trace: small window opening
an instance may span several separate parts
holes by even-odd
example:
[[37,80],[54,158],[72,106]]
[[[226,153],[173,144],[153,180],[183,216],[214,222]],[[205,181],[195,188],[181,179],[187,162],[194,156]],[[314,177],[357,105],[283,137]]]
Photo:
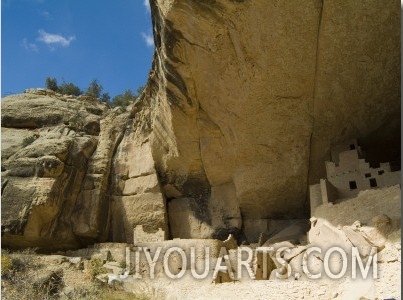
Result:
[[355,148],[355,144],[350,144],[350,150],[354,150]]
[[352,190],[357,189],[357,185],[356,181],[349,181],[350,190]]
[[373,168],[379,168],[380,167],[380,163],[379,162],[377,163],[370,163],[370,167]]
[[367,178],[371,177],[371,173],[366,173],[365,176]]
[[378,173],[378,175],[380,175],[384,174],[384,170],[379,170]]
[[370,185],[370,187],[374,188],[372,187],[377,187],[377,182],[375,178],[371,178],[369,181]]

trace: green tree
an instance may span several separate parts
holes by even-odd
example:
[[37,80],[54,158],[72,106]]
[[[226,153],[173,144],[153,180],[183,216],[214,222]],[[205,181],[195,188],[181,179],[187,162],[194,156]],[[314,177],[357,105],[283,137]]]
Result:
[[46,88],[50,90],[55,91],[55,92],[58,91],[58,87],[57,80],[55,78],[47,77],[46,80]]
[[104,93],[103,93],[100,98],[102,102],[109,103],[109,102],[111,98],[108,92]]
[[111,106],[115,107],[118,106],[125,107],[127,106],[137,98],[137,94],[136,96],[130,89],[127,89],[124,94],[120,94],[114,97],[111,102]]
[[96,98],[100,98],[101,97],[101,93],[103,89],[102,85],[100,85],[98,81],[95,78],[90,84],[86,92],[86,95],[91,96]]
[[63,82],[63,84],[59,86],[59,92],[62,94],[77,96],[81,95],[82,93],[82,92],[75,84],[71,83],[69,83]]

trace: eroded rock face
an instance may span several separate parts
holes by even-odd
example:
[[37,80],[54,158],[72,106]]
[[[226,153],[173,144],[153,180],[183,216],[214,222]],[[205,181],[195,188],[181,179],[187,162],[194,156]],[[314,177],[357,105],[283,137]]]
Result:
[[112,219],[111,226],[111,237],[114,242],[133,242],[133,229],[138,225],[143,225],[145,232],[157,232],[159,228],[168,233],[165,197],[162,193],[148,139],[142,139],[145,137],[134,130],[133,122],[129,122],[125,135],[117,150],[112,171],[111,214]]
[[[32,90],[24,94],[11,96],[2,99],[2,239],[3,246],[16,247],[68,248],[81,246],[81,238],[88,236],[87,232],[77,230],[93,219],[92,215],[102,214],[105,223],[108,216],[108,205],[102,205],[108,180],[111,158],[116,141],[112,132],[105,138],[105,122],[116,116],[114,124],[108,124],[121,134],[123,129],[118,127],[118,117],[108,110],[107,106],[94,99],[78,99],[40,90]],[[97,225],[95,239],[102,238],[101,226]],[[87,218],[79,219],[77,211],[84,214]],[[85,192],[91,188],[89,181],[91,181],[93,194]]]
[[[152,1],[156,48],[154,68],[149,84],[154,100],[154,110],[150,115],[153,130],[151,136],[154,157],[164,186],[174,191],[167,202],[189,200],[188,208],[193,207],[193,215],[216,231],[238,231],[242,229],[242,223],[213,222],[214,216],[242,217],[244,221],[259,222],[258,220],[304,217],[309,209],[306,200],[307,183],[319,180],[324,174],[323,161],[329,158],[330,146],[356,136],[369,149],[373,149],[372,158],[387,161],[399,156],[400,84],[399,6],[397,2],[334,1],[316,0],[300,2],[288,1],[189,1]],[[231,204],[238,210],[225,206],[219,213],[212,208],[224,199],[215,196],[223,186],[227,190],[229,185],[233,187]],[[383,143],[389,149],[380,155],[376,153]]]
[[358,138],[365,149],[375,149],[367,155],[370,161],[393,161],[400,153],[400,5],[395,1],[318,0],[298,1],[194,1],[152,0],[151,5],[156,49],[147,87],[128,112],[120,113],[86,97],[77,100],[44,91],[8,97],[2,100],[2,158],[3,184],[2,215],[3,243],[14,246],[73,247],[100,241],[132,242],[134,226],[142,224],[146,232],[155,232],[161,227],[170,238],[226,238],[231,233],[239,240],[255,242],[261,232],[269,232],[271,221],[308,217],[309,210],[307,198],[308,183],[317,182],[324,174],[323,160],[329,159],[329,147],[348,139]]
[[6,97],[2,101],[2,145],[2,241],[4,246],[17,248],[26,247],[39,247],[45,249],[75,248],[102,241],[133,242],[133,228],[141,224],[147,232],[155,232],[160,228],[168,234],[165,197],[161,188],[148,138],[149,132],[143,126],[148,122],[143,118],[135,121],[129,113],[120,108],[111,109],[98,100],[87,96],[79,97],[64,96],[47,90],[33,89],[24,94]]

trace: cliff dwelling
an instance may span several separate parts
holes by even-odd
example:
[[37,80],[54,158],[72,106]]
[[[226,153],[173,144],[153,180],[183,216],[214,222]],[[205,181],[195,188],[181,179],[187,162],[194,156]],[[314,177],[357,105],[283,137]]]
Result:
[[326,179],[321,179],[319,184],[310,186],[310,203],[312,212],[318,206],[324,203],[334,202],[339,199],[350,198],[357,196],[359,192],[368,189],[386,187],[396,185],[400,185],[401,179],[401,171],[392,171],[389,163],[380,163],[378,168],[371,168],[356,140],[352,140],[336,146],[331,149],[331,157],[332,161],[325,161],[326,171]]
[[[152,19],[153,61],[145,86],[124,105],[115,106],[95,95],[65,93],[60,89],[27,87],[23,93],[8,95],[1,100],[1,167],[2,291],[21,290],[14,276],[20,274],[26,290],[33,293],[56,282],[52,298],[71,299],[95,295],[92,299],[100,299],[109,292],[124,292],[141,299],[342,299],[400,299],[401,243],[401,33],[401,8],[397,1],[374,0],[230,1],[151,0],[147,3]],[[101,22],[118,23],[128,30],[124,19],[105,18]],[[126,45],[116,43],[117,56]],[[3,257],[9,268],[3,275]],[[21,261],[35,263],[19,268]],[[123,80],[112,72],[114,79]]]

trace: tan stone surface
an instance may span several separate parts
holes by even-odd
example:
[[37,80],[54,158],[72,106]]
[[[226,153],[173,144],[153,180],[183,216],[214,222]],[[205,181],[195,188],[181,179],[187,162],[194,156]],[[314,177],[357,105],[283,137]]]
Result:
[[238,235],[241,229],[242,225],[242,218],[241,214],[237,200],[235,187],[233,183],[229,183],[211,187],[211,195],[209,201],[209,205],[208,210],[211,216],[211,226],[215,229],[214,238],[218,238],[222,240],[227,238],[229,234],[234,234]]
[[[336,227],[326,220],[324,219],[318,219],[313,221],[310,229],[308,235],[308,240],[311,245],[318,247],[322,249],[322,251],[326,251],[332,247],[336,246],[342,249],[347,253],[351,254],[351,250],[353,245],[344,232],[342,228]],[[323,258],[323,254],[321,254],[321,258]]]
[[109,196],[110,184],[110,177],[113,161],[113,156],[123,135],[127,119],[127,114],[120,114],[116,111],[113,111],[100,121],[100,132],[97,147],[93,154],[88,160],[86,174],[82,184],[82,188],[77,198],[71,220],[74,234],[80,237],[85,238],[95,239],[99,241],[104,241],[108,239],[110,226],[110,200]]
[[9,128],[1,127],[2,142],[1,149],[1,154],[2,160],[6,159],[17,151],[33,142],[37,137],[32,130],[20,129]]
[[[141,222],[153,229],[156,223],[167,229],[167,218],[174,219],[171,236],[183,235],[187,237],[225,237],[230,233],[255,241],[267,228],[267,219],[281,220],[307,217],[309,210],[306,193],[309,181],[316,182],[323,174],[323,161],[329,157],[330,146],[346,139],[357,137],[365,149],[374,149],[367,157],[389,161],[399,157],[400,119],[400,39],[399,35],[400,9],[395,1],[321,1],[317,0],[297,1],[171,1],[156,0],[151,3],[156,50],[153,65],[146,88],[127,113],[117,109],[111,110],[91,97],[69,97],[45,90],[29,90],[25,94],[9,96],[2,100],[2,123],[6,148],[2,151],[4,202],[14,212],[7,215],[7,227],[21,233],[34,215],[22,213],[26,218],[20,218],[17,211],[30,210],[37,188],[23,182],[42,179],[44,186],[37,191],[49,214],[38,222],[44,226],[40,238],[49,239],[56,236],[75,245],[107,240],[125,242],[132,234],[132,226]],[[397,218],[386,213],[395,225]],[[19,193],[24,199],[14,200]],[[137,207],[146,211],[134,211]]]
[[357,220],[361,222],[361,224],[375,227],[372,221],[373,217],[383,214],[387,215],[392,221],[392,232],[399,231],[400,227],[401,211],[400,213],[401,203],[401,190],[399,186],[396,186],[379,189],[374,189],[360,192],[357,197],[340,201],[331,206],[323,205],[319,206],[313,213],[314,217],[322,218],[327,220],[336,226],[339,225],[343,226],[352,224]]
[[400,34],[399,28],[400,4],[396,1],[385,1],[379,0],[370,2],[350,0],[328,1],[324,0],[318,41],[316,77],[314,93],[313,114],[314,123],[311,147],[310,174],[311,183],[317,182],[325,174],[321,161],[329,156],[329,147],[352,138],[358,138],[363,149],[369,149],[367,155],[368,159],[386,162],[399,155],[400,131],[400,45],[398,41]]
[[[158,228],[166,229],[165,218],[166,214],[165,209],[165,204],[163,196],[161,193],[144,193],[146,194],[127,196],[113,196],[112,209],[113,218],[112,229],[115,236],[116,233],[116,239],[129,242],[133,242],[133,228],[137,225],[143,225],[145,231],[150,232],[154,232],[158,230]],[[122,240],[121,232],[126,233]]]
[[[161,93],[161,99],[172,103],[169,109],[162,103],[161,110],[167,116],[167,109],[171,117],[156,121],[155,128],[161,127],[172,142],[177,151],[160,154],[162,162],[173,162],[167,167],[179,177],[200,174],[198,180],[206,181],[205,174],[210,184],[214,186],[233,180],[236,190],[236,194],[243,216],[268,217],[282,212],[282,203],[287,203],[288,211],[302,212],[302,204],[298,197],[306,192],[304,177],[307,173],[309,140],[311,124],[309,102],[312,98],[317,28],[320,8],[310,1],[301,5],[288,2],[279,4],[259,2],[254,5],[218,1],[210,6],[199,4],[195,7],[186,1],[174,3],[165,20],[160,20],[165,26],[160,34],[161,38],[170,37],[171,49],[162,40],[161,51],[162,62],[168,71],[163,73],[168,80]],[[289,29],[288,35],[285,39],[283,30],[285,23]],[[154,144],[162,142],[156,132]],[[194,14],[191,8],[200,10],[200,17]],[[188,28],[184,23],[190,21],[194,25]],[[181,160],[181,164],[176,166],[177,155]],[[272,17],[267,18],[268,11]],[[186,127],[186,132],[180,129]],[[293,180],[298,177],[302,180]]]
[[[2,219],[3,245],[10,247],[38,247],[50,249],[76,247],[80,244],[72,230],[74,222],[71,217],[76,206],[76,200],[81,188],[82,183],[87,170],[87,162],[95,150],[98,142],[99,122],[106,110],[106,106],[98,101],[81,102],[74,98],[67,99],[61,95],[53,93],[49,93],[45,90],[33,90],[21,95],[13,95],[2,99],[2,125],[11,128],[2,128],[2,141],[4,142],[2,166]],[[89,205],[87,212],[91,211],[95,206]]]
[[213,228],[208,224],[200,220],[201,218],[197,216],[197,211],[195,210],[196,204],[194,199],[190,198],[180,198],[168,201],[168,215],[169,219],[170,233],[172,238],[178,238],[185,239],[194,238],[192,239],[209,238],[213,233]]
[[125,181],[125,186],[123,190],[123,195],[129,195],[142,194],[148,192],[155,192],[159,191],[159,182],[156,173],[155,173],[148,175],[139,177],[131,178]]
[[[42,89],[2,99],[2,138],[5,146],[2,152],[2,244],[14,247],[70,248],[105,240],[132,242],[134,225],[142,225],[149,234],[161,228],[171,237],[193,238],[228,237],[227,233],[242,234],[250,241],[258,240],[260,234],[273,235],[271,223],[308,216],[307,193],[308,182],[317,182],[324,174],[323,161],[329,158],[331,146],[347,139],[358,138],[372,160],[390,161],[400,156],[400,8],[397,1],[374,0],[238,1],[170,1],[151,1],[156,50],[148,84],[129,112],[121,114],[119,109],[110,110],[90,97],[66,97]],[[355,198],[329,206],[320,206],[312,213],[318,218],[308,234],[310,242],[325,249],[337,245],[349,250],[354,245],[370,244],[385,248],[379,252],[380,277],[362,286],[348,281],[301,281],[296,279],[211,285],[211,277],[202,282],[186,278],[182,280],[130,281],[124,283],[124,288],[139,296],[175,299],[253,298],[322,299],[366,296],[379,298],[400,297],[400,221],[400,186],[362,192]],[[279,242],[293,248],[288,259],[295,270],[300,271],[304,250],[288,242]],[[190,245],[187,240],[171,240],[165,246],[184,243]],[[374,220],[373,216],[384,214],[391,220]],[[100,248],[100,257],[106,257],[109,250]],[[320,258],[314,258],[313,267],[320,267]],[[183,266],[176,261],[172,264],[178,272]],[[122,243],[116,255],[122,257]]]
[[133,242],[133,228],[138,225],[143,225],[144,231],[148,233],[156,232],[160,228],[168,234],[167,219],[167,211],[165,201],[165,196],[162,192],[160,183],[155,166],[155,163],[149,141],[146,132],[144,132],[130,119],[126,126],[125,133],[116,151],[112,166],[111,208],[110,240],[120,242]]
[[[208,4],[185,1],[169,2],[157,1],[160,10],[153,4],[153,15],[158,31],[155,35],[157,53],[148,91],[154,96],[150,103],[154,110],[140,113],[137,106],[133,113],[140,118],[148,114],[152,130],[151,141],[154,158],[164,186],[174,187],[179,193],[169,193],[173,198],[190,197],[198,199],[200,209],[207,215],[209,203],[216,200],[207,196],[216,186],[232,183],[235,187],[236,199],[244,219],[291,218],[302,217],[308,213],[306,197],[308,179],[315,182],[323,175],[323,160],[328,158],[330,146],[345,139],[356,137],[374,149],[369,155],[372,159],[382,144],[387,143],[389,148],[379,156],[389,160],[398,156],[400,134],[396,129],[399,122],[400,92],[399,77],[399,8],[393,0],[384,6],[382,2],[349,1],[345,2],[311,1],[298,2],[293,1],[239,2],[217,1]],[[211,214],[200,221],[209,222]]]

